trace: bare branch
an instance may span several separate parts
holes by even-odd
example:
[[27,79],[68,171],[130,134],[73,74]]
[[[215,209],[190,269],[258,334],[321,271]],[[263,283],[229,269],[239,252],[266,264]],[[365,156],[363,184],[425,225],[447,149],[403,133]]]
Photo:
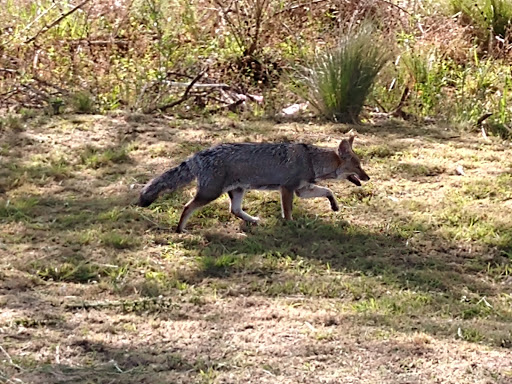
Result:
[[82,7],[91,0],[84,0],[84,1],[73,8],[69,11],[63,14],[49,25],[46,25],[40,30],[34,36],[24,42],[27,44],[35,40],[41,35],[45,33],[50,29],[58,24],[67,17]]

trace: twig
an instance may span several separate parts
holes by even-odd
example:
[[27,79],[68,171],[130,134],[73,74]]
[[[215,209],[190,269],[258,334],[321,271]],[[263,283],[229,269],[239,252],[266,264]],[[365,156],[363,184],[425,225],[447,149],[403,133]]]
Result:
[[314,1],[310,1],[302,3],[292,4],[284,9],[278,11],[273,14],[273,17],[286,12],[292,11],[299,8],[304,7],[311,7],[312,5],[326,1],[327,0],[312,0]]
[[139,212],[139,214],[142,218],[151,223],[158,229],[165,230],[169,230],[172,228],[169,226],[163,226],[151,219],[147,216]]
[[[16,378],[15,381],[12,380],[8,378],[6,374],[4,374],[1,370],[0,373],[0,382],[3,383],[5,382],[7,384],[22,383],[22,384],[26,383],[21,380]],[[1,381],[1,380],[5,380],[6,381]]]
[[119,373],[124,373],[124,372],[118,365],[116,361],[112,359],[112,360],[109,361]]
[[[62,88],[53,84],[52,84],[45,80],[41,79],[34,75],[32,78],[35,81],[41,84],[42,85],[53,88],[57,90],[63,94],[68,94],[69,92]],[[9,68],[0,68],[0,72],[5,72],[14,74],[18,75],[22,74],[17,70]],[[27,86],[25,85],[24,85],[22,86]]]
[[69,93],[68,91],[60,87],[50,83],[47,81],[39,78],[35,76],[33,76],[33,80],[34,80],[42,85],[56,89],[58,91],[64,95],[68,95]]
[[10,365],[16,368],[21,371],[23,371],[23,369],[18,365],[14,363],[11,357],[4,348],[0,345],[0,349],[6,357]]
[[[147,90],[158,85],[162,83],[163,80],[155,80],[144,84],[138,96],[134,105],[135,109],[138,110],[141,101]],[[172,76],[184,77],[189,79],[193,79],[192,77],[178,72],[168,71],[165,76],[165,80]],[[189,83],[167,82],[168,86],[169,85],[189,86]],[[195,86],[199,86],[196,83]]]
[[76,39],[72,39],[56,40],[60,42],[65,42],[68,44],[76,45],[85,44],[89,46],[97,45],[102,46],[113,45],[117,45],[121,46],[123,45],[127,45],[130,43],[128,39],[123,39],[119,38],[119,39],[92,40],[88,40],[85,38],[80,38]]
[[[50,11],[58,5],[58,4],[56,1],[54,4],[42,12],[33,20],[28,24],[25,26],[23,30],[18,33],[21,35],[26,31],[35,23],[44,16]],[[9,41],[10,42],[14,37]]]
[[132,12],[132,7],[135,0],[131,0],[130,3],[125,6],[126,11],[125,11],[123,16],[121,18],[117,18],[116,23],[116,24],[112,30],[111,36],[117,36],[120,28],[121,27]]
[[476,127],[481,129],[481,133],[483,138],[487,141],[488,137],[484,127],[482,124],[483,122],[491,116],[494,115],[491,113],[486,113],[480,117],[477,121],[476,123]]
[[8,68],[0,68],[0,71],[10,73],[20,74],[19,73],[17,70]]
[[384,113],[387,114],[388,112],[386,108],[375,98],[373,98],[373,100],[377,105],[377,106],[381,108]]
[[2,94],[0,94],[0,96],[4,102],[10,98],[17,93],[18,93],[18,90],[16,89],[9,91]]
[[256,8],[256,15],[254,36],[252,39],[251,45],[249,47],[246,53],[247,56],[252,56],[257,49],[258,44],[259,36],[261,29],[262,19],[264,8],[268,7],[268,3],[269,4],[267,0],[263,0],[263,2],[261,5],[258,1]]
[[380,1],[385,3],[391,6],[396,8],[410,16],[412,16],[412,14],[403,8],[398,5],[391,2],[387,0],[380,0]]
[[[229,12],[231,12],[231,5],[224,9],[224,2],[220,0],[215,0],[215,2],[221,11],[224,19],[229,28],[231,29],[232,35],[240,49],[244,50],[245,46],[245,42],[242,37],[246,34],[241,30],[240,25],[237,25],[234,20],[230,17]],[[235,6],[237,6],[238,11],[238,2],[235,2]]]
[[232,103],[228,104],[224,106],[219,107],[213,110],[209,111],[209,113],[214,114],[226,109],[233,110],[236,106],[240,105],[245,101],[240,99]]
[[22,88],[26,88],[29,92],[30,91],[44,100],[48,100],[49,97],[47,93],[43,91],[37,89],[27,84],[22,84],[21,86]]
[[84,1],[73,8],[69,11],[63,14],[53,22],[49,25],[46,25],[40,30],[34,36],[24,42],[27,44],[35,40],[41,35],[45,33],[50,29],[61,22],[64,19],[85,5],[85,4],[89,2],[91,0],[84,0]]

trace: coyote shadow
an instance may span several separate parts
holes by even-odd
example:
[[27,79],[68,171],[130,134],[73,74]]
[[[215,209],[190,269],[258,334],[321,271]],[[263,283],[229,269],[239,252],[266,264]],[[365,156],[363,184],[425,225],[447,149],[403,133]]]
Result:
[[[204,260],[203,269],[195,278],[200,279],[208,277],[229,277],[241,271],[236,261],[237,255],[242,255],[247,259],[270,255],[276,257],[296,259],[301,258],[328,266],[332,270],[369,276],[383,276],[406,290],[411,288],[425,292],[440,291],[459,298],[466,289],[483,294],[491,294],[493,290],[492,285],[480,278],[474,270],[467,264],[467,260],[476,259],[486,256],[483,250],[481,256],[474,251],[461,249],[458,245],[429,233],[432,240],[430,247],[409,245],[408,238],[397,234],[388,234],[352,225],[343,220],[332,223],[302,213],[297,220],[289,222],[279,222],[275,225],[246,226],[242,236],[233,236],[216,229],[205,233],[207,244],[197,251]],[[271,276],[279,271],[263,267],[257,272],[262,275]],[[182,244],[191,249],[197,249],[197,243],[186,240]]]

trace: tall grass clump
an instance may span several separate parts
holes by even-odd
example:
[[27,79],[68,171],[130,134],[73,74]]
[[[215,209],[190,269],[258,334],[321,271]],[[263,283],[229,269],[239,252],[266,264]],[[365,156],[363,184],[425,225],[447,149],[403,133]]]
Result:
[[381,40],[376,35],[370,23],[365,21],[361,25],[342,36],[337,46],[318,54],[310,66],[303,69],[299,79],[300,89],[303,97],[321,114],[327,119],[342,123],[355,123],[359,121],[359,117],[366,99],[375,81],[376,77],[389,58],[389,50],[385,48]]

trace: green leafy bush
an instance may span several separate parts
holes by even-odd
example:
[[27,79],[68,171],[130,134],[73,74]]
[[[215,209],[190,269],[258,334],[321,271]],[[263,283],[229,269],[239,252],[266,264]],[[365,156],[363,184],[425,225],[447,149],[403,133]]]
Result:
[[512,2],[509,0],[450,0],[454,12],[459,12],[473,25],[479,29],[479,33],[483,36],[489,36],[487,31],[491,31],[493,35],[505,38],[512,28]]

